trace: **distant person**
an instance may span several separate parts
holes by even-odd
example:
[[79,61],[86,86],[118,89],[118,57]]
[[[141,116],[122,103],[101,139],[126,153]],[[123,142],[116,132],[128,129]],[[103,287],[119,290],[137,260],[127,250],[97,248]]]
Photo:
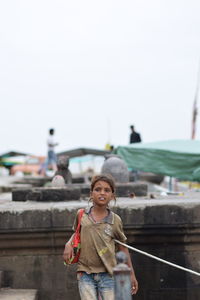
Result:
[[130,138],[130,144],[134,143],[138,143],[141,142],[141,137],[139,133],[138,133],[134,130],[134,126],[132,124],[130,127],[131,131]]
[[49,167],[52,168],[55,172],[57,169],[57,158],[55,152],[55,147],[56,145],[57,147],[58,143],[54,141],[54,130],[52,127],[49,131],[49,136],[47,142],[48,148],[48,152],[46,165],[46,169],[45,172]]
[[109,148],[110,152],[112,152],[114,151],[114,145],[110,145],[110,150]]

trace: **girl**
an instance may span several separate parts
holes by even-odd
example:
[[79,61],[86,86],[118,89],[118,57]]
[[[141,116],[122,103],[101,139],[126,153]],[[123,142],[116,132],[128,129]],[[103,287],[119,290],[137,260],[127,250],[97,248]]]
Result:
[[[126,240],[122,226],[122,222],[119,216],[111,211],[108,207],[109,202],[113,199],[115,199],[115,185],[111,176],[102,174],[93,177],[91,184],[90,198],[93,202],[93,206],[85,210],[81,220],[81,252],[78,264],[77,275],[79,291],[81,300],[98,300],[99,294],[102,300],[114,300],[114,290],[113,269],[116,265],[115,252],[115,244],[114,239],[120,240],[123,244]],[[131,270],[131,278],[132,294],[136,294],[138,289],[138,285],[131,261],[128,249],[124,246],[118,245],[120,251],[124,251],[129,259],[127,263]],[[69,264],[70,263],[70,259],[73,255],[73,249],[71,243],[73,235],[67,243],[66,243],[63,255],[64,261]],[[76,228],[78,220],[77,216],[74,225],[74,229]]]

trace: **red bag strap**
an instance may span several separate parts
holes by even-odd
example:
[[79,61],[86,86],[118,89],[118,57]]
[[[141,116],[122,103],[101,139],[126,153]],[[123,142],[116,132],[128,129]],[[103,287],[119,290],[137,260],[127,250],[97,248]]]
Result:
[[80,232],[81,220],[82,217],[84,212],[84,209],[80,209],[78,213],[78,226],[77,224],[76,232]]

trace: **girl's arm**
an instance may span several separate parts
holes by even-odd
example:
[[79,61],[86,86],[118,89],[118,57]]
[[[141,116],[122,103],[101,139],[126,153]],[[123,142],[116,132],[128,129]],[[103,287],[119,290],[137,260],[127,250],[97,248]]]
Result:
[[124,252],[126,254],[127,258],[127,265],[130,267],[131,271],[131,292],[132,294],[136,294],[138,290],[138,284],[135,274],[132,263],[130,256],[129,251],[125,246],[121,245],[119,245],[119,250]]
[[73,248],[71,244],[74,234],[73,234],[69,240],[65,245],[65,246],[63,254],[63,258],[66,263],[69,264],[70,258],[74,255],[73,250]]

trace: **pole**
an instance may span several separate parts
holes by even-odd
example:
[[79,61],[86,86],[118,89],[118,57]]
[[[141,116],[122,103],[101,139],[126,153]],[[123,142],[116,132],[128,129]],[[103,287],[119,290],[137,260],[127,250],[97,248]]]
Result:
[[118,252],[116,256],[117,262],[117,266],[113,269],[114,283],[114,288],[115,300],[130,300],[132,299],[131,292],[130,270],[126,263],[127,259],[127,257],[125,253],[121,251],[119,252]]
[[193,106],[192,117],[192,126],[191,139],[194,140],[196,135],[196,124],[198,111],[197,107],[197,103],[199,94],[200,76],[200,64],[199,62],[199,67],[197,77],[197,84],[195,94]]
[[172,192],[172,177],[170,175],[169,182],[169,191]]

